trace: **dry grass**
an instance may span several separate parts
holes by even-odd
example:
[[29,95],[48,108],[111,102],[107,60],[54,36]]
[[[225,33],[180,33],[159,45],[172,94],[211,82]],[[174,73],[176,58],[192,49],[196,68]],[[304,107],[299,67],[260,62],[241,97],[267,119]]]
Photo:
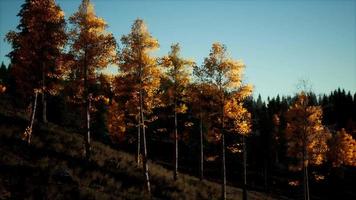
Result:
[[[43,196],[49,199],[150,199],[145,191],[143,174],[141,168],[137,167],[134,156],[122,151],[116,150],[108,146],[98,142],[92,142],[92,148],[93,150],[91,160],[87,162],[83,157],[83,137],[79,134],[68,131],[54,124],[50,124],[46,126],[34,128],[32,144],[28,145],[20,139],[22,131],[26,125],[25,120],[23,123],[11,124],[0,124],[0,164],[9,168],[7,173],[0,173],[0,187],[3,194],[10,195],[12,198],[21,197],[21,193],[25,195],[29,195],[36,199],[36,195]],[[195,177],[181,174],[178,181],[172,181],[172,172],[161,166],[149,161],[153,199],[220,199],[220,185],[216,183],[208,181],[201,181]],[[241,199],[241,190],[233,187],[227,187],[228,199]],[[23,187],[25,191],[19,191],[16,194],[16,184],[11,185],[11,181],[15,177],[23,182]],[[61,181],[55,176],[58,171],[64,172],[68,175],[70,180],[65,181]],[[249,192],[249,199],[268,199],[260,193],[253,192]],[[18,175],[10,169],[21,167],[26,169]],[[27,169],[33,173],[25,174]],[[7,118],[5,115],[0,118]]]

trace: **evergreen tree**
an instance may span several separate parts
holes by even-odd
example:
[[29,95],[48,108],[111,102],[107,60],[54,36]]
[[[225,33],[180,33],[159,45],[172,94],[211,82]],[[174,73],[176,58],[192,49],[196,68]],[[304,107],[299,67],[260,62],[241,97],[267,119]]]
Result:
[[22,6],[18,15],[20,18],[20,24],[17,26],[18,32],[10,31],[6,36],[7,40],[11,43],[13,50],[7,55],[10,57],[12,66],[12,76],[14,76],[16,81],[16,90],[19,98],[28,100],[36,88],[42,95],[42,122],[47,123],[47,114],[46,95],[54,89],[56,80],[63,72],[60,63],[63,48],[66,42],[65,25],[64,13],[54,0],[26,0]]

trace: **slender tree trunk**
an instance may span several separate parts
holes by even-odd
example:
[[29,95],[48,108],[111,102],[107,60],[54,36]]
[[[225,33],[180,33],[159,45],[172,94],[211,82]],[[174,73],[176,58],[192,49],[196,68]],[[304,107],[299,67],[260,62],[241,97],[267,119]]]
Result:
[[141,127],[140,122],[138,123],[139,125],[137,129],[137,164],[138,168],[140,165],[141,153],[141,148],[140,150],[141,144],[140,136],[141,134],[141,130],[140,132]]
[[202,123],[203,123],[202,117],[202,113],[200,110],[200,180],[203,180],[204,173],[203,169],[204,171],[204,162],[203,141],[203,127]]
[[306,200],[310,200],[309,191],[309,182],[308,178],[309,180],[308,173],[308,160],[307,155],[306,148],[304,145],[303,156],[303,171],[304,187],[304,199]]
[[43,123],[47,123],[48,122],[47,119],[47,106],[45,94],[46,94],[45,89],[45,64],[43,61],[42,66],[42,121]]
[[178,176],[178,137],[177,122],[176,101],[175,99],[174,106],[174,139],[175,143],[174,141],[175,146],[174,149],[175,155],[175,159],[174,163],[175,161],[174,174],[174,180],[177,180]]
[[31,142],[32,130],[34,122],[36,112],[37,104],[38,92],[35,92],[35,96],[34,103],[31,115],[31,119],[30,124],[28,128],[27,135],[28,133],[27,137],[27,141],[29,145]]
[[142,88],[142,84],[141,82],[140,97],[140,115],[141,123],[140,123],[142,127],[143,144],[144,152],[143,157],[144,173],[146,180],[146,187],[149,194],[151,194],[150,180],[149,177],[149,171],[147,159],[147,148],[146,139],[145,126],[144,122],[143,105],[143,99]]
[[244,179],[243,188],[243,200],[247,200],[247,156],[246,145],[245,136],[241,136],[243,137],[243,169],[244,167],[243,172]]
[[86,61],[86,52],[85,50],[84,61],[84,92],[85,110],[85,151],[85,156],[88,160],[90,157],[90,150],[91,152],[90,143],[90,103],[88,83],[88,69]]
[[221,95],[222,93],[221,116],[221,122],[222,124],[221,129],[222,127],[221,132],[222,136],[221,140],[222,156],[222,199],[225,200],[226,198],[226,169],[225,152],[225,128],[224,124],[225,120],[225,114],[224,110],[225,100],[224,92],[220,86]]
[[309,180],[308,169],[308,163],[305,168],[305,172],[306,176],[305,179],[306,177],[306,192],[307,200],[310,200],[309,184]]
[[226,198],[226,174],[225,157],[225,137],[224,133],[222,133],[222,137],[221,141],[222,140],[221,144],[222,146],[221,145],[222,151],[222,199],[225,200]]

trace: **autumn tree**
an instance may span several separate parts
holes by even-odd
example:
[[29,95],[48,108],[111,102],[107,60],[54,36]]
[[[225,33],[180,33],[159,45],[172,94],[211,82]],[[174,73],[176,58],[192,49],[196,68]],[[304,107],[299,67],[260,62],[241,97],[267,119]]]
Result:
[[[227,120],[229,120],[231,125],[226,127],[231,133],[236,134],[242,136],[242,142],[243,164],[243,193],[243,199],[246,200],[247,198],[247,157],[246,142],[246,138],[251,132],[251,114],[244,105],[244,102],[248,96],[250,96],[252,92],[252,85],[242,85],[237,91],[232,93],[231,97],[227,100],[224,106],[224,111],[226,114]],[[230,150],[234,153],[241,151],[237,146],[230,146]]]
[[125,114],[122,109],[114,99],[110,104],[108,110],[108,129],[110,136],[111,140],[115,142],[122,141],[124,137],[126,130],[125,118]]
[[308,97],[305,92],[301,92],[298,96],[294,104],[292,104],[286,113],[287,128],[286,126],[286,137],[288,144],[287,155],[296,159],[297,163],[294,167],[298,170],[303,170],[304,184],[304,198],[308,200],[310,199],[309,192],[309,184],[308,167],[310,164],[319,165],[325,160],[326,153],[328,149],[327,142],[330,136],[330,134],[326,128],[322,125],[322,110],[320,106],[309,106]]
[[356,166],[356,140],[349,134],[344,130],[346,129],[341,129],[332,139],[330,147],[329,157],[332,162],[333,167],[339,167],[343,165],[348,166]]
[[[209,83],[211,87],[216,88],[217,92],[216,94],[217,101],[214,103],[217,109],[217,113],[215,114],[217,123],[214,129],[216,133],[220,139],[221,143],[221,151],[222,173],[222,199],[226,199],[226,178],[225,155],[225,135],[226,129],[225,124],[227,119],[226,116],[226,109],[227,103],[233,99],[240,105],[241,101],[246,95],[248,96],[249,94],[242,92],[246,89],[242,82],[242,73],[245,66],[241,61],[235,60],[229,57],[225,46],[219,43],[214,43],[208,57],[204,59],[204,64],[201,70],[203,77],[204,82]],[[236,123],[240,123],[237,120]],[[243,126],[241,123],[239,126]]]
[[158,48],[159,46],[157,39],[153,38],[149,32],[146,25],[142,19],[136,19],[131,28],[131,32],[127,35],[123,36],[121,40],[123,45],[120,57],[120,71],[127,86],[133,89],[131,91],[132,98],[127,103],[136,108],[130,109],[135,113],[131,113],[136,117],[139,129],[138,134],[138,147],[141,144],[140,135],[142,135],[143,145],[143,153],[142,157],[143,163],[144,173],[146,181],[146,187],[149,194],[151,190],[149,176],[149,170],[147,160],[147,145],[146,132],[147,122],[151,121],[156,117],[151,117],[152,109],[160,105],[160,101],[157,95],[160,83],[161,72],[157,65],[157,59],[151,56],[150,52]]
[[72,28],[69,33],[70,41],[70,54],[73,55],[75,61],[71,69],[72,76],[74,76],[74,80],[72,87],[78,87],[77,95],[81,97],[85,108],[85,126],[85,154],[88,159],[90,155],[90,125],[91,121],[90,119],[91,99],[94,98],[89,88],[92,83],[96,81],[98,75],[97,74],[98,70],[102,69],[116,62],[116,42],[112,33],[107,32],[106,29],[108,26],[106,22],[95,14],[94,7],[90,0],[83,0],[77,12],[72,15],[69,20],[72,25]]
[[62,50],[66,42],[65,25],[64,13],[55,2],[55,0],[26,0],[22,6],[18,15],[20,19],[20,23],[17,27],[18,31],[11,31],[6,35],[6,39],[11,43],[13,50],[7,55],[10,57],[12,65],[12,74],[16,80],[16,89],[21,98],[28,99],[35,89],[42,97],[42,122],[47,123],[47,114],[46,95],[53,90],[57,79],[62,73],[59,63],[61,59]]
[[169,83],[167,90],[167,106],[173,108],[174,124],[174,150],[175,154],[174,163],[174,180],[177,180],[178,174],[178,120],[177,113],[185,113],[187,109],[186,103],[187,99],[187,87],[190,81],[190,75],[192,67],[195,63],[193,61],[185,59],[180,56],[180,47],[178,43],[172,45],[170,53],[166,56],[161,59],[161,64],[166,71],[166,75],[168,79]]

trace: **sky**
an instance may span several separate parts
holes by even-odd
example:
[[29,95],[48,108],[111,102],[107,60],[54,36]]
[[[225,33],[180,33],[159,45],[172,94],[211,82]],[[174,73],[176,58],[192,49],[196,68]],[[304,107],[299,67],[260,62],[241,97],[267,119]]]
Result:
[[[246,65],[244,82],[254,84],[254,96],[260,94],[265,100],[267,96],[286,95],[292,95],[298,91],[298,83],[302,80],[307,80],[316,94],[329,93],[339,87],[356,93],[356,0],[285,0],[254,0],[250,1],[238,0],[119,0],[92,0],[97,15],[105,19],[109,26],[108,31],[112,32],[118,41],[124,34],[128,34],[135,19],[142,18],[146,23],[153,37],[157,38],[160,44],[160,48],[154,55],[161,56],[169,52],[171,44],[179,42],[182,50],[181,55],[195,60],[198,65],[202,64],[204,57],[208,56],[212,43],[220,42],[226,45],[231,57],[243,61]],[[7,64],[11,61],[5,56],[11,49],[10,45],[3,40],[8,30],[15,30],[19,20],[16,16],[25,0],[0,0],[0,60]],[[56,0],[65,13],[67,18],[77,10],[81,0]],[[112,68],[112,72],[118,71]]]

